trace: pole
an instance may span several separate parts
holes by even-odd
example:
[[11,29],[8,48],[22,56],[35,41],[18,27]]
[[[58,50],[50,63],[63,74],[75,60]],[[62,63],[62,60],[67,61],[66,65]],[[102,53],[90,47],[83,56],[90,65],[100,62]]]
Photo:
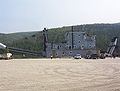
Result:
[[72,50],[74,47],[74,41],[73,38],[74,40],[73,29],[73,25],[72,27]]

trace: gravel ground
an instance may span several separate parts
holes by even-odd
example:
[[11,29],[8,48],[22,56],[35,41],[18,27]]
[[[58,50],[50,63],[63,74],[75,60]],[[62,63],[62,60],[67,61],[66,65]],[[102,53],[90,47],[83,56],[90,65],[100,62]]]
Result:
[[105,59],[99,59],[95,60],[85,59],[81,59],[77,60],[73,59],[28,59],[20,59],[4,60],[0,60],[0,91],[120,91],[120,58],[113,59],[109,58]]

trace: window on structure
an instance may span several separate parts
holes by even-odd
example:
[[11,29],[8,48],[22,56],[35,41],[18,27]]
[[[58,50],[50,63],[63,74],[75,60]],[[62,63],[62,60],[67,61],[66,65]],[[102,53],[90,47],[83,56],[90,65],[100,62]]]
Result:
[[81,42],[80,40],[79,43]]
[[76,48],[76,45],[74,45],[74,48]]
[[72,53],[72,51],[68,52],[71,53]]
[[56,48],[59,49],[59,46]]
[[68,33],[65,35],[68,36]]
[[82,48],[84,48],[83,44],[81,47]]
[[69,49],[71,49],[71,46],[69,46]]
[[95,40],[95,37],[92,37],[93,40]]

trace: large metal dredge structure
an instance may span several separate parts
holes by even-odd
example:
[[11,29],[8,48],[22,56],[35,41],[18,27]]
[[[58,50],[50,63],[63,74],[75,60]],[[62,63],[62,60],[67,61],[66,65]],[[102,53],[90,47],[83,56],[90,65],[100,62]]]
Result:
[[96,41],[95,37],[97,36],[93,35],[90,35],[85,32],[74,31],[74,28],[73,25],[70,32],[66,32],[65,35],[65,41],[67,42],[63,43],[59,43],[57,44],[53,43],[49,43],[48,40],[48,36],[47,31],[45,28],[43,32],[44,40],[44,56],[49,57],[53,56],[54,57],[72,57],[78,54],[79,54],[83,57],[86,57],[88,55],[95,54],[97,53],[96,46]]

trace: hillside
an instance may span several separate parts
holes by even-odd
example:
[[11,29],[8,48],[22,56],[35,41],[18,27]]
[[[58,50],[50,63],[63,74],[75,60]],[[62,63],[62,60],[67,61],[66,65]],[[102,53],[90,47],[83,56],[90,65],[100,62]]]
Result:
[[11,45],[13,41],[15,41],[23,39],[25,37],[31,36],[32,35],[36,33],[37,32],[17,32],[19,33],[14,33],[6,34],[0,33],[0,42],[7,44],[10,43]]
[[[112,38],[112,37],[117,36],[119,37],[120,35],[120,24],[89,24],[85,25],[80,25],[74,26],[74,31],[84,31],[88,33],[89,34],[95,34],[96,36],[96,44],[98,49],[106,50]],[[43,40],[42,31],[34,33],[32,33],[28,34],[28,33],[17,34],[0,35],[0,36],[4,36],[2,38],[4,39],[0,39],[0,42],[4,40],[4,43],[5,43],[9,46],[14,47],[26,49],[37,51],[42,51],[43,49]],[[49,42],[57,43],[62,42],[64,42],[64,33],[67,31],[71,31],[71,27],[69,26],[64,27],[58,28],[48,29],[48,34]],[[12,40],[12,42],[5,41],[7,39]],[[120,39],[118,45],[120,46]],[[5,36],[7,37],[4,37]]]

